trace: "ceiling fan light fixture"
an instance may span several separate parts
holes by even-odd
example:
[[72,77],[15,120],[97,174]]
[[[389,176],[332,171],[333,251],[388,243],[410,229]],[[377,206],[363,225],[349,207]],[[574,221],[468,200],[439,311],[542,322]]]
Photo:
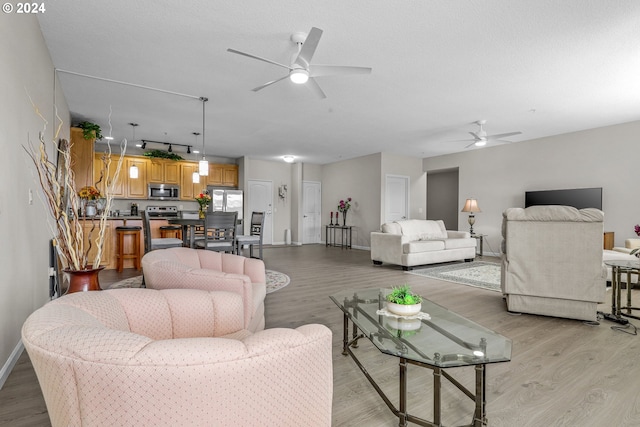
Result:
[[303,84],[307,82],[309,78],[309,73],[307,70],[303,69],[295,69],[290,72],[289,77],[292,82],[298,84]]
[[484,146],[488,143],[487,142],[486,140],[478,140],[480,141],[476,141],[474,145],[479,147]]

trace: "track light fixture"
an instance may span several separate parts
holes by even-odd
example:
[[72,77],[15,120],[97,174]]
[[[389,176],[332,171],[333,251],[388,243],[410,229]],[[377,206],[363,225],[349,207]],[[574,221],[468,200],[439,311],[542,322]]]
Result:
[[169,144],[169,147],[167,151],[170,152],[172,152],[172,146],[173,145]]
[[187,154],[191,154],[191,146],[188,146],[187,149]]
[[143,149],[147,148],[146,147],[146,142],[143,141],[141,147]]

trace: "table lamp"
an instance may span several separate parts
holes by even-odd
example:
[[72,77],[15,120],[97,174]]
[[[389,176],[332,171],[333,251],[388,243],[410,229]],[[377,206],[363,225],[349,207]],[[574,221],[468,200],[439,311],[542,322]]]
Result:
[[461,212],[468,212],[469,216],[468,221],[470,225],[470,233],[473,237],[475,234],[473,230],[473,226],[475,222],[475,218],[474,213],[481,212],[476,199],[472,198],[467,198],[464,206]]

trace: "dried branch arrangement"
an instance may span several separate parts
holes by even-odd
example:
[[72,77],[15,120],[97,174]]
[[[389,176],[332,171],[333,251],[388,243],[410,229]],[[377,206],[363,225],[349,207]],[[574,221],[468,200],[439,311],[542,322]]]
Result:
[[[23,147],[34,164],[38,181],[42,190],[42,195],[41,199],[49,215],[47,222],[53,237],[56,250],[60,257],[63,268],[73,270],[85,270],[100,266],[104,245],[105,232],[113,195],[113,187],[117,181],[121,168],[126,150],[126,138],[120,144],[121,152],[120,157],[115,165],[116,169],[111,182],[106,182],[104,186],[104,195],[106,199],[105,207],[99,218],[96,231],[96,219],[78,218],[75,214],[80,206],[80,199],[76,191],[71,155],[71,145],[66,139],[56,143],[60,131],[61,125],[57,129],[53,142],[60,164],[60,168],[50,160],[46,148],[46,143],[43,136],[44,130],[39,134],[39,143],[36,148],[29,140],[28,147]],[[97,185],[104,179],[109,176],[109,170],[112,166],[111,145],[102,157],[102,170]],[[95,243],[97,249],[93,260],[88,259],[89,252]],[[85,240],[85,225],[87,221],[91,221],[92,226],[89,230]],[[46,127],[46,121],[34,105],[36,112],[44,122]]]

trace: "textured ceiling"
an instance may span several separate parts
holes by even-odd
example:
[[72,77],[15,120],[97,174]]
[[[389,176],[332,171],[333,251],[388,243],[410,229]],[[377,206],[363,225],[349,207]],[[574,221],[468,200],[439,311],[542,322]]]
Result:
[[[55,68],[189,95],[206,97],[206,153],[217,156],[274,159],[290,153],[300,161],[319,164],[380,152],[426,157],[465,150],[470,132],[478,130],[473,121],[485,119],[487,134],[522,131],[512,142],[632,121],[640,119],[640,2],[633,0],[435,0],[425,1],[339,0],[311,1],[289,0],[128,1],[80,2],[73,0],[55,0],[38,16]],[[98,122],[107,136],[132,138],[131,122],[138,123],[135,138],[195,145],[194,132],[202,132],[202,103],[196,99],[57,72],[73,117]],[[309,89],[285,80],[256,93],[250,89],[285,75],[286,69],[227,52],[230,47],[287,64],[296,48],[289,35],[316,26],[324,31],[312,63],[373,67],[371,75],[330,76],[316,78],[328,98],[319,100]]]

